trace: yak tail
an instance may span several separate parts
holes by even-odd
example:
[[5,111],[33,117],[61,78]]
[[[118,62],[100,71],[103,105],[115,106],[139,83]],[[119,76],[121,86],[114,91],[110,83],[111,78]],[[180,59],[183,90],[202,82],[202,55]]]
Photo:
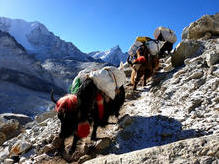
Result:
[[54,90],[52,88],[50,95],[52,97],[50,97],[52,101],[56,104],[57,102],[57,100],[55,100],[54,95]]

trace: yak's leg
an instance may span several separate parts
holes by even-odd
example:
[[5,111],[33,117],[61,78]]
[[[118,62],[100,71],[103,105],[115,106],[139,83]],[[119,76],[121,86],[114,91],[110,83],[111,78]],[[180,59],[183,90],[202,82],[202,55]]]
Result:
[[143,82],[143,86],[146,86],[146,82],[147,78],[146,73],[144,73]]
[[56,148],[57,152],[56,150],[55,155],[61,155],[62,156],[64,152],[65,148],[64,141],[65,139],[61,137],[60,138],[60,134],[57,138],[56,136],[52,142],[52,145]]
[[130,80],[132,85],[134,85],[135,82],[136,70],[132,69],[131,77]]
[[138,71],[137,73],[137,76],[136,76],[134,85],[133,90],[136,90],[138,82],[140,81],[141,75]]
[[64,152],[65,147],[64,143],[65,139],[64,138],[60,138],[60,147],[58,148],[59,152],[62,152],[60,153]]
[[65,139],[63,132],[63,125],[61,125],[61,130],[59,134],[59,145],[58,150],[61,154],[62,152],[63,154],[65,147],[64,143]]
[[80,138],[76,135],[74,135],[74,138],[70,149],[69,154],[71,154],[75,151],[77,144],[77,143]]
[[97,140],[96,135],[97,127],[98,127],[94,122],[93,129],[91,137],[91,140],[95,140],[93,141]]

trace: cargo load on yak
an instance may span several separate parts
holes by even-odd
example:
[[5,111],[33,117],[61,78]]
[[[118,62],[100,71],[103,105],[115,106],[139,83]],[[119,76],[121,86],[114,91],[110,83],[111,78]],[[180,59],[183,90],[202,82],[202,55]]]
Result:
[[154,35],[155,39],[158,40],[170,42],[170,43],[174,44],[177,40],[176,34],[171,29],[164,27],[159,27],[155,30]]
[[152,39],[148,37],[137,37],[135,42],[134,43],[130,48],[128,51],[128,54],[133,57],[137,56],[136,55],[136,52],[138,48],[142,46],[146,46],[150,54],[154,56],[158,54],[160,50],[163,46],[165,42],[163,41],[158,42],[157,40]]
[[154,35],[155,39],[153,39],[149,37],[144,37],[138,36],[135,41],[133,45],[130,48],[128,52],[129,56],[134,57],[136,57],[136,52],[139,47],[144,46],[147,48],[149,53],[154,56],[156,55],[160,57],[160,58],[165,56],[164,54],[167,50],[167,54],[168,53],[172,50],[173,46],[177,39],[175,34],[174,31],[168,28],[164,27],[159,27],[155,30]]
[[70,91],[72,94],[76,93],[78,89],[83,82],[85,80],[88,78],[92,79],[97,88],[103,92],[104,94],[112,99],[114,99],[116,94],[116,90],[126,83],[126,77],[124,71],[121,70],[113,66],[108,66],[98,70],[84,71],[84,70],[80,72],[79,73],[75,78],[73,81]]

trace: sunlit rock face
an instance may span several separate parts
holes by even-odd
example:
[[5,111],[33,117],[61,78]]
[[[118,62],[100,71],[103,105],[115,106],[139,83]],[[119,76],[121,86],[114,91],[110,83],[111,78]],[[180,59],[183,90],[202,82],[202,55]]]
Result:
[[219,36],[219,13],[218,13],[214,15],[205,15],[196,21],[190,24],[188,27],[184,28],[182,35],[182,39],[192,39],[196,40],[201,38],[206,39],[207,39]]

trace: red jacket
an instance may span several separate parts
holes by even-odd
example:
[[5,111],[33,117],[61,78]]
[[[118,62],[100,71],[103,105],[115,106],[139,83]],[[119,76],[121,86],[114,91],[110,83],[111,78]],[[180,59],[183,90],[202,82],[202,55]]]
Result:
[[146,63],[146,58],[143,56],[142,56],[138,57],[138,58],[134,60],[133,64],[141,64]]

